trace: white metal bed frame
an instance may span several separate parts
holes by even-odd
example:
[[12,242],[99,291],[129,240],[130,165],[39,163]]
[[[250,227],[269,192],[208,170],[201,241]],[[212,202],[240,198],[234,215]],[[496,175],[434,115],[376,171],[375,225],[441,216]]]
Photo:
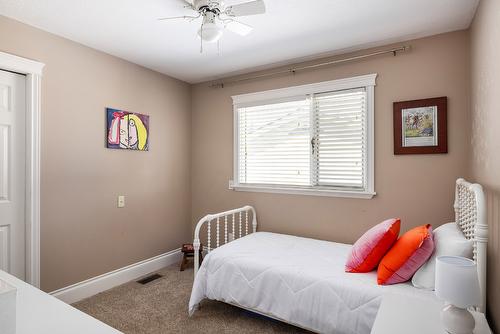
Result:
[[[462,179],[456,180],[454,209],[455,211],[455,220],[467,239],[473,240],[473,259],[477,265],[478,275],[481,291],[481,303],[477,306],[476,310],[484,313],[486,309],[486,274],[488,230],[486,215],[486,207],[484,193],[481,185],[477,184],[472,184]],[[194,245],[194,272],[195,278],[199,268],[200,232],[203,225],[207,223],[207,246],[206,250],[208,253],[213,249],[218,247],[235,239],[249,234],[249,224],[248,213],[252,212],[251,233],[256,232],[257,226],[256,212],[254,208],[250,206],[244,206],[244,207],[215,214],[209,214],[200,219],[195,229],[193,247]],[[212,247],[212,242],[211,225],[214,220],[216,223],[216,238],[215,247]],[[220,223],[224,222],[224,239],[222,244],[220,238]],[[229,232],[228,225],[232,226],[233,239],[229,240],[228,237]],[[238,223],[238,229],[236,229],[236,223]]]
[[[207,245],[206,250],[209,254],[211,250],[220,246],[222,241],[220,239],[220,224],[223,217],[224,223],[224,239],[222,244],[225,244],[236,239],[249,234],[249,211],[252,215],[252,221],[251,223],[252,233],[256,232],[257,227],[256,210],[251,206],[245,206],[240,208],[227,211],[215,214],[209,214],[200,219],[195,229],[193,245],[194,249],[194,276],[196,277],[199,267],[199,252],[201,244],[200,239],[200,233],[201,227],[205,224],[207,224]],[[211,229],[212,221],[216,221],[216,247],[212,247],[212,240]],[[229,232],[228,225],[232,226],[231,232],[233,237],[229,239]],[[238,224],[238,229],[236,229],[236,224]],[[229,220],[228,217],[232,217]]]

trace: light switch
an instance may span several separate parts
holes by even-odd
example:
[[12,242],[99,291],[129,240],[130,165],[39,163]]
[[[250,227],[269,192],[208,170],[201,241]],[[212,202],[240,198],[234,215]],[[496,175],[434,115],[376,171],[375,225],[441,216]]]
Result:
[[119,195],[118,198],[118,208],[122,208],[125,207],[125,196],[123,195]]

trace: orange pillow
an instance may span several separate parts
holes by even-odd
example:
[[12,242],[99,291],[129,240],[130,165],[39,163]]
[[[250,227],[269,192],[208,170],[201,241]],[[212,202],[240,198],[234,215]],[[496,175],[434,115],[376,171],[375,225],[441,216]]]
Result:
[[434,249],[433,235],[431,225],[427,224],[410,230],[401,236],[381,261],[378,268],[378,284],[383,285],[394,284],[408,281],[413,275],[427,260],[431,256]]

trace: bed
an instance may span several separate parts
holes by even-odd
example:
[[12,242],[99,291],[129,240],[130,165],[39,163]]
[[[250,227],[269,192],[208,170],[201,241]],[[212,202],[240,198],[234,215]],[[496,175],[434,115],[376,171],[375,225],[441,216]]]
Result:
[[[417,296],[424,299],[437,299],[432,291],[418,289],[407,283],[385,286],[377,285],[376,272],[361,274],[345,273],[344,267],[351,245],[267,232],[257,232],[257,219],[254,207],[247,206],[230,211],[208,215],[201,219],[195,230],[194,248],[201,247],[200,236],[205,237],[207,255],[199,267],[199,259],[195,256],[195,277],[188,312],[193,314],[202,300],[206,298],[231,304],[315,332],[323,333],[356,334],[370,333],[383,297],[386,293]],[[474,241],[474,259],[477,264],[483,301],[477,310],[484,312],[486,291],[486,253],[487,231],[484,205],[484,197],[481,186],[460,179],[456,181],[455,212],[456,221],[467,238]]]

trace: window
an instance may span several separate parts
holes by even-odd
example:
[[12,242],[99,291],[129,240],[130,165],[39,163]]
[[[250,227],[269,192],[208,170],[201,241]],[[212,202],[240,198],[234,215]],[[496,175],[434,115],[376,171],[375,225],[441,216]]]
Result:
[[373,183],[373,94],[376,74],[365,76],[237,96],[233,96],[235,129],[234,179],[232,186],[234,190],[276,192],[350,197],[371,198],[374,194]]

